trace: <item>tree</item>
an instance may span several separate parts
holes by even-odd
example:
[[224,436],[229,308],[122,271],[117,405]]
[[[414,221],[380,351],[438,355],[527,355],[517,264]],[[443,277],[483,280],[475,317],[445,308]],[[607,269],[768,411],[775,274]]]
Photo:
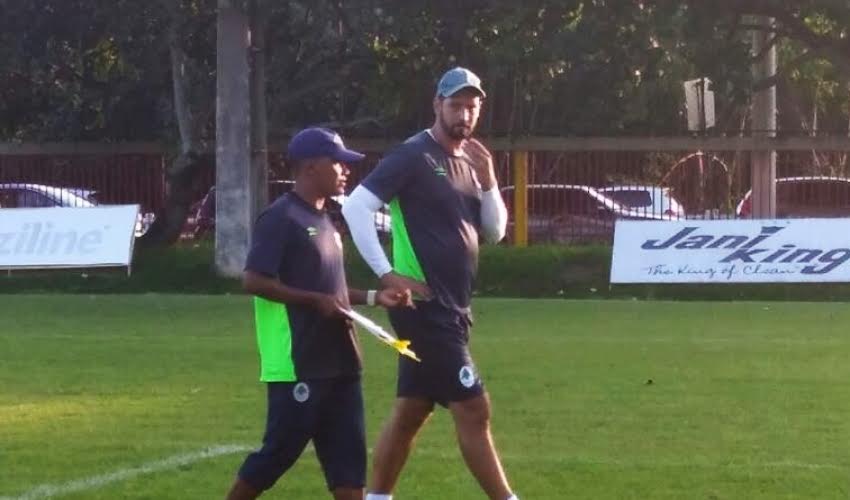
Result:
[[[162,79],[164,67],[159,63],[161,50],[156,41],[162,20],[161,11],[147,2],[119,1],[45,0],[30,2],[0,0],[0,57],[4,61],[0,73],[0,136],[5,140],[148,140],[161,137],[160,132],[168,127],[158,112],[168,91]],[[114,22],[129,19],[134,22]]]
[[[306,125],[324,124],[351,136],[404,137],[428,124],[432,120],[431,101],[438,76],[453,65],[465,65],[482,75],[488,95],[481,134],[495,136],[548,135],[672,135],[685,133],[682,81],[706,75],[714,82],[718,116],[716,134],[738,134],[746,129],[750,95],[757,89],[778,84],[782,128],[788,131],[847,130],[850,71],[849,11],[845,0],[720,0],[716,2],[663,0],[620,1],[608,0],[464,0],[287,0],[261,3],[265,6],[267,102],[272,148],[280,148],[289,135]],[[151,2],[124,0],[0,0],[0,140],[39,141],[163,141],[175,151],[168,168],[168,203],[144,242],[151,245],[175,240],[195,192],[200,154],[212,150],[215,70],[215,0],[162,0]],[[780,72],[775,78],[753,82],[750,46],[751,15],[769,15],[777,21],[772,33],[780,55]]]
[[194,198],[194,182],[199,171],[203,166],[202,155],[212,144],[215,104],[215,73],[214,30],[215,3],[211,0],[186,0],[180,1],[162,0],[161,7],[167,12],[165,37],[169,56],[174,116],[179,134],[178,152],[167,167],[167,188],[165,208],[158,213],[154,222],[139,243],[144,246],[170,244],[178,239]]

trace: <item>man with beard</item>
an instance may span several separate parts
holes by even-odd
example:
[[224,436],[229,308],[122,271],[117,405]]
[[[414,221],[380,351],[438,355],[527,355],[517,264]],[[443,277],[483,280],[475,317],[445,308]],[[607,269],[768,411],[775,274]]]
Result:
[[[374,450],[373,473],[366,500],[388,500],[411,450],[415,436],[432,413],[436,402],[450,410],[455,423],[459,444],[466,464],[491,500],[514,500],[490,433],[490,403],[469,352],[468,343],[472,320],[470,304],[478,257],[479,231],[490,242],[498,242],[505,234],[507,212],[496,183],[492,157],[483,144],[472,138],[485,95],[479,78],[466,68],[455,68],[445,73],[439,82],[433,104],[435,122],[431,128],[416,134],[390,152],[348,198],[342,210],[358,250],[386,288],[411,291],[417,298],[414,308],[390,310],[390,321],[400,337],[410,339],[422,363],[399,357],[396,404]],[[374,225],[374,213],[388,202],[391,210],[394,266],[389,262],[380,245]]]

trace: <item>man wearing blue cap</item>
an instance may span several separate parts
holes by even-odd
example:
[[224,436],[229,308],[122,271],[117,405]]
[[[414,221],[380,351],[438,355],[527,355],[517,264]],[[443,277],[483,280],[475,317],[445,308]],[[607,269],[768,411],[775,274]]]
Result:
[[[468,467],[491,500],[514,500],[490,433],[490,403],[467,347],[472,321],[470,304],[478,256],[479,233],[489,242],[498,242],[505,234],[507,213],[496,183],[492,157],[482,144],[472,137],[485,96],[479,77],[465,68],[454,68],[441,77],[433,103],[435,123],[392,150],[353,192],[342,209],[359,252],[387,288],[410,290],[416,295],[415,308],[390,310],[390,321],[400,337],[411,340],[422,363],[399,358],[397,397],[390,419],[384,427],[374,452],[373,474],[366,500],[389,500],[417,433],[432,413],[436,403],[449,408],[455,423],[460,448]],[[390,264],[381,247],[372,221],[375,213],[386,202],[391,207],[394,264]]]
[[327,197],[343,193],[349,171],[345,164],[363,159],[363,154],[346,149],[339,135],[327,129],[309,128],[298,133],[289,144],[288,155],[295,169],[295,191],[283,195],[262,212],[256,223],[243,277],[243,288],[254,297],[256,331],[261,363],[261,381],[266,382],[268,402],[266,429],[262,448],[247,457],[228,496],[229,500],[252,499],[271,487],[296,460],[311,439],[329,487],[336,500],[362,500],[366,468],[364,413],[360,381],[361,361],[359,349],[351,324],[341,312],[356,304],[395,306],[408,302],[409,297],[387,288],[378,292],[349,289],[345,281],[341,237],[323,209]]

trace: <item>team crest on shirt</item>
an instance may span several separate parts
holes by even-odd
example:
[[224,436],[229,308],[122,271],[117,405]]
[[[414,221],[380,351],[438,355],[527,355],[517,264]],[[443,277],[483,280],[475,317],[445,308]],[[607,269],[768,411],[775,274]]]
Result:
[[436,175],[441,176],[446,176],[447,174],[446,168],[437,161],[430,154],[426,153],[424,155],[426,162],[433,170]]
[[309,237],[314,237],[318,235],[318,230],[315,226],[310,226],[306,228]]
[[309,386],[303,382],[299,382],[294,386],[293,391],[293,397],[297,402],[302,403],[307,401],[310,397],[310,393]]
[[459,380],[462,385],[467,388],[471,388],[475,383],[475,373],[473,368],[469,365],[465,365],[460,369],[459,374]]

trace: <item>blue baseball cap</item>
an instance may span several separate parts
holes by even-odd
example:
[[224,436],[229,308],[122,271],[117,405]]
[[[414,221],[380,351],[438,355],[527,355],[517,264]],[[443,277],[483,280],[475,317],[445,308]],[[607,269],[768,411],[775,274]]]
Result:
[[365,158],[364,154],[346,148],[340,135],[331,130],[318,127],[310,127],[299,132],[290,140],[287,150],[287,154],[291,160],[299,160],[311,158],[328,157],[340,162],[347,163],[359,161]]
[[481,79],[471,71],[465,68],[457,67],[446,72],[441,78],[437,86],[437,95],[441,97],[449,97],[461,90],[467,88],[471,88],[480,93],[482,98],[486,98],[486,94],[481,87]]

